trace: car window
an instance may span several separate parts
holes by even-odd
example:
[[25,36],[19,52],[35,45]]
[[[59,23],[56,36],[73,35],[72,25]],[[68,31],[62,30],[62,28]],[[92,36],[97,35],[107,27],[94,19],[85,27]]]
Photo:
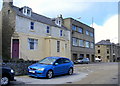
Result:
[[41,60],[37,63],[44,64],[52,64],[57,60],[54,58],[46,58]]
[[54,63],[63,64],[63,60],[61,58],[59,59]]
[[69,63],[71,61],[68,59],[63,58],[63,63]]

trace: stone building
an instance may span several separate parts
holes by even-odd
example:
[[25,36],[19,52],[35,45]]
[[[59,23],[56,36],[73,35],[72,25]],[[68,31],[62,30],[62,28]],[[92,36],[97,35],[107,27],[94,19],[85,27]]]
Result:
[[95,48],[95,52],[96,50],[95,54],[96,58],[98,58],[102,60],[102,62],[115,62],[119,59],[120,55],[120,45],[118,44],[111,43],[109,39],[105,40],[101,40],[100,42],[96,43]]
[[56,18],[52,19],[38,14],[33,12],[32,9],[26,6],[20,8],[13,5],[13,0],[5,0],[3,1],[2,16],[2,53],[3,59],[11,58],[14,59],[34,60],[39,60],[45,57],[52,56],[59,56],[64,57],[71,58],[70,53],[71,55],[70,38],[70,30],[69,30],[63,26],[63,19],[61,15]]
[[73,61],[81,58],[89,58],[91,62],[94,62],[95,58],[94,59],[95,55],[95,48],[94,43],[95,45],[94,38],[94,28],[91,27],[83,23],[72,18],[67,18],[65,19],[64,20],[64,24],[69,30],[70,28],[71,34],[71,57]]

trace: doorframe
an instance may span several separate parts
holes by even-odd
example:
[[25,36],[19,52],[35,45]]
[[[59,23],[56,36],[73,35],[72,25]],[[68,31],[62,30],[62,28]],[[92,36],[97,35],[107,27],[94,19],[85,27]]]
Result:
[[19,55],[18,59],[20,59],[20,39],[18,38],[13,38],[12,36],[11,41],[11,59],[13,59],[12,54],[13,45],[13,41],[14,39],[18,39],[19,41]]

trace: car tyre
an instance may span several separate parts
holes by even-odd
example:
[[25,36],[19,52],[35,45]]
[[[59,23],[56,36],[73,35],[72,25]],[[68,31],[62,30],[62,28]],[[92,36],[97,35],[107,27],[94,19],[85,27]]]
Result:
[[54,71],[50,70],[46,73],[48,74],[46,75],[48,79],[51,79],[53,76],[53,72]]
[[68,72],[69,75],[72,75],[73,73],[73,68],[70,68]]
[[10,82],[8,77],[4,76],[1,78],[1,85],[8,85],[9,83]]

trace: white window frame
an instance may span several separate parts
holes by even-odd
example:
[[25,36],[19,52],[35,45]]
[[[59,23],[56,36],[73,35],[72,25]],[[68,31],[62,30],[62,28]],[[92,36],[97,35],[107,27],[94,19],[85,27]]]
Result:
[[[36,50],[38,46],[38,39],[36,39],[28,38],[28,49],[31,50]],[[33,48],[31,48],[31,41],[33,44]]]

